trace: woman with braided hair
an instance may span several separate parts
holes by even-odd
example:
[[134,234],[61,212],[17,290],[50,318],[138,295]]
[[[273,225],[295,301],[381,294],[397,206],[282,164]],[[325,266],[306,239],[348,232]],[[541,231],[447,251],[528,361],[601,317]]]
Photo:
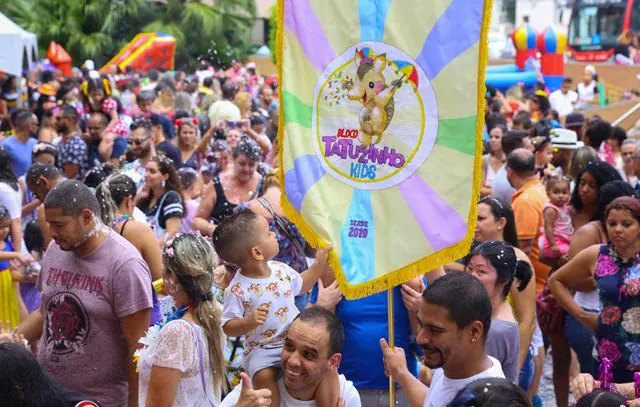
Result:
[[225,366],[223,354],[224,335],[220,324],[221,306],[214,300],[211,290],[213,283],[213,270],[217,263],[217,256],[209,242],[200,236],[192,234],[184,234],[168,241],[163,251],[163,276],[166,292],[173,297],[178,311],[169,316],[165,324],[152,327],[140,342],[146,346],[137,353],[139,377],[139,405],[188,406],[202,406],[213,407],[220,403],[225,384]]

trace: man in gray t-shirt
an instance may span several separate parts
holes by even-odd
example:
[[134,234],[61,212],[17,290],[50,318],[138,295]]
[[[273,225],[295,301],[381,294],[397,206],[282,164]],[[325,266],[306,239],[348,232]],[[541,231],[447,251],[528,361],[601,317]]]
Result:
[[498,199],[502,202],[510,204],[512,196],[517,191],[512,187],[507,178],[506,163],[498,170],[494,179],[492,187],[492,197]]
[[77,181],[63,181],[48,193],[44,202],[46,220],[49,224],[53,241],[46,251],[37,285],[42,294],[42,306],[17,328],[30,341],[40,338],[38,359],[42,367],[53,380],[66,387],[84,394],[106,407],[137,406],[137,376],[133,362],[133,353],[139,346],[138,341],[149,326],[152,297],[150,271],[136,249],[126,240],[101,224],[97,218],[99,205],[95,197],[85,185]]
[[[499,199],[504,203],[509,204],[511,203],[511,199],[516,190],[511,184],[507,177],[507,169],[505,163],[496,173],[492,186],[492,190],[491,197]],[[501,146],[505,157],[517,148],[528,148],[531,146],[531,142],[526,131],[520,130],[510,130],[502,137]]]

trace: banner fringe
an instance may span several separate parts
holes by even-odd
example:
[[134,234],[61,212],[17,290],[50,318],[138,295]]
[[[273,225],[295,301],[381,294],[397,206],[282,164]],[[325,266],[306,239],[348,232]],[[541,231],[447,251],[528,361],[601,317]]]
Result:
[[[346,299],[356,299],[379,293],[405,283],[411,279],[451,262],[458,260],[468,254],[475,235],[475,225],[477,218],[477,203],[480,197],[482,177],[483,129],[485,120],[484,116],[486,87],[484,81],[488,56],[488,32],[491,19],[492,6],[493,0],[485,0],[480,40],[480,47],[478,61],[478,77],[477,122],[476,126],[474,168],[472,199],[468,221],[467,233],[461,242],[432,254],[411,264],[380,277],[362,284],[350,285],[340,265],[340,260],[333,249],[329,255],[329,262],[333,270],[341,291]],[[284,47],[284,12],[285,2],[292,0],[278,0],[276,45],[277,51],[276,62],[279,81],[278,91],[279,97],[278,160],[280,169],[278,175],[281,187],[284,193],[283,141],[285,128],[284,109],[282,94],[284,79],[282,73],[282,63]],[[296,225],[303,236],[312,247],[320,248],[329,245],[308,224],[283,193],[281,200],[281,207],[286,217]]]

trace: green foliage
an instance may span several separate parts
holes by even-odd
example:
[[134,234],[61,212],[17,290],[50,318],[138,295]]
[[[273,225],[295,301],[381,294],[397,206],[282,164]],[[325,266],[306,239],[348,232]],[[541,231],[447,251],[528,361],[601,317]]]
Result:
[[200,59],[206,61],[216,68],[226,70],[230,68],[234,60],[242,60],[242,54],[235,48],[226,43],[218,43],[215,41],[211,41],[210,46],[206,53],[199,58]]
[[167,0],[165,4],[154,3],[148,0],[13,0],[0,3],[0,10],[22,27],[37,34],[42,56],[46,54],[46,48],[52,39],[64,46],[74,59],[74,64],[79,65],[86,59],[93,59],[98,67],[109,60],[139,32],[164,32],[176,37],[176,68],[181,69],[195,68],[199,57],[205,56],[212,43],[227,44],[233,48],[240,58],[245,56],[250,42],[251,28],[256,17],[256,0],[216,0],[213,6],[194,0]]
[[269,24],[269,36],[268,45],[271,51],[272,59],[273,63],[277,64],[276,57],[277,59],[277,26],[278,6],[277,8],[278,2],[271,7],[270,12],[270,17],[268,22]]

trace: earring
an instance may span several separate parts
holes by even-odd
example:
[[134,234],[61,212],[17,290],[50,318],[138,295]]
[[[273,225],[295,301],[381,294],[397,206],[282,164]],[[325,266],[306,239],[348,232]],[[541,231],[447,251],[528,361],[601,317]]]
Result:
[[166,180],[163,180],[161,186],[162,184],[162,188],[165,188],[166,186]]

